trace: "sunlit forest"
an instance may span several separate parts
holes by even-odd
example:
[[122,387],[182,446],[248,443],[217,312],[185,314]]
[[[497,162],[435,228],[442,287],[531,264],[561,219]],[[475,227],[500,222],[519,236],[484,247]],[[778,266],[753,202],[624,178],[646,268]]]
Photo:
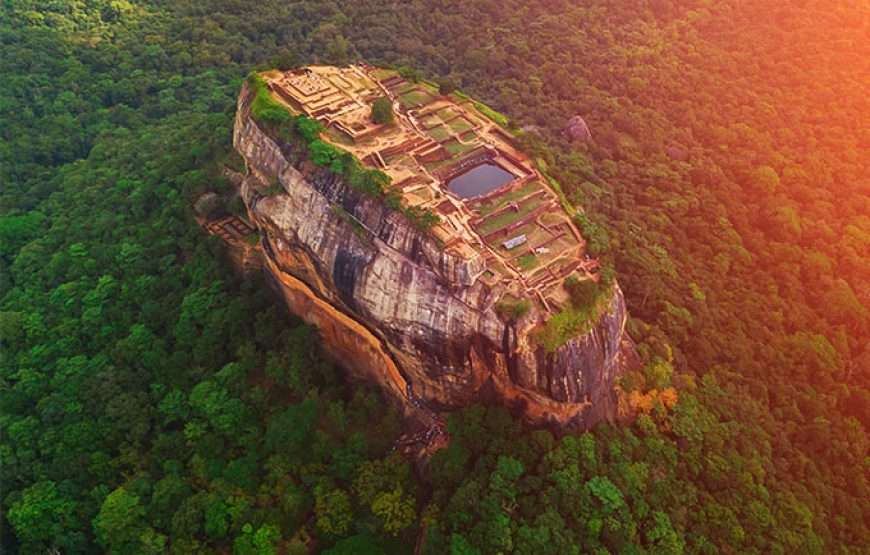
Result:
[[[870,88],[870,6],[865,2],[818,0],[530,0],[295,1],[285,0],[5,0],[0,7],[0,546],[4,553],[456,554],[867,554],[870,547]],[[579,434],[528,428],[500,407],[473,406],[449,417],[450,444],[420,469],[393,450],[402,418],[376,389],[352,381],[323,354],[316,332],[289,314],[263,278],[236,276],[220,241],[199,229],[190,206],[205,191],[226,191],[236,96],[251,69],[319,62],[341,64],[358,61],[400,68],[404,74],[463,89],[508,116],[524,147],[544,162],[570,199],[602,227],[631,316],[628,326],[644,365],[620,380],[634,418]],[[592,139],[569,140],[562,129],[575,114],[586,119]]]

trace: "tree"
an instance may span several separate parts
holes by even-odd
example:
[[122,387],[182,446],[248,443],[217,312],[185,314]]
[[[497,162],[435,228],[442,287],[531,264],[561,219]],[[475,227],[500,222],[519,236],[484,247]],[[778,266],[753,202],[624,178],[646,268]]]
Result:
[[599,289],[598,283],[590,279],[586,279],[580,280],[573,276],[569,276],[565,281],[565,286],[568,290],[570,295],[572,304],[579,309],[584,309],[590,307],[598,299]]
[[316,420],[318,405],[316,400],[310,398],[290,406],[274,415],[268,421],[264,438],[266,448],[271,452],[282,453],[293,455],[300,453],[306,446],[312,432]]
[[479,555],[482,553],[478,549],[471,545],[465,537],[456,533],[451,536],[450,547],[450,555]]
[[299,66],[299,58],[296,52],[291,50],[287,50],[271,59],[270,65],[275,68],[282,71],[287,71],[295,68]]
[[349,530],[353,519],[353,515],[349,495],[342,489],[320,484],[315,487],[315,515],[317,528],[326,534],[334,536],[345,536]]
[[661,511],[655,511],[653,514],[653,521],[647,528],[645,535],[648,543],[652,548],[650,552],[656,554],[671,554],[678,555],[683,553],[685,545],[684,541],[673,528],[670,519],[667,514]]
[[447,77],[438,80],[439,94],[445,96],[450,94],[458,89],[458,86],[455,79],[451,77]]
[[281,538],[279,528],[273,525],[263,525],[257,528],[256,533],[251,523],[246,523],[242,528],[242,533],[235,540],[233,546],[233,555],[275,555],[277,552],[277,544]]
[[372,118],[373,122],[381,125],[393,123],[394,119],[394,115],[392,103],[389,98],[384,97],[380,97],[373,102],[372,107]]
[[392,491],[398,488],[402,488],[411,483],[411,473],[409,464],[397,453],[382,459],[364,462],[357,468],[357,475],[353,484],[353,490],[362,504],[370,505],[379,494]]
[[598,499],[601,504],[605,514],[611,513],[623,507],[625,504],[622,494],[618,488],[605,476],[596,476],[586,482],[586,487],[593,496]]
[[143,554],[158,553],[162,551],[166,540],[165,536],[156,533],[147,523],[145,519],[145,508],[140,504],[139,497],[130,493],[123,487],[119,487],[107,496],[93,522],[94,530],[101,545],[106,548],[109,553],[130,554]]
[[70,551],[81,549],[82,535],[75,531],[79,525],[75,513],[75,502],[59,493],[56,483],[48,480],[36,483],[23,491],[21,499],[13,503],[10,507],[7,516],[17,535],[27,549],[34,552],[49,551],[55,548]]
[[404,495],[401,487],[397,486],[393,491],[382,493],[375,498],[371,505],[372,513],[379,517],[383,523],[383,530],[390,535],[396,535],[413,524],[416,516],[414,504],[414,500]]
[[210,538],[220,539],[225,537],[229,529],[230,513],[229,508],[221,499],[213,499],[206,505],[204,517],[204,529]]
[[339,541],[331,548],[323,551],[323,555],[385,555],[385,552],[369,534],[360,534]]

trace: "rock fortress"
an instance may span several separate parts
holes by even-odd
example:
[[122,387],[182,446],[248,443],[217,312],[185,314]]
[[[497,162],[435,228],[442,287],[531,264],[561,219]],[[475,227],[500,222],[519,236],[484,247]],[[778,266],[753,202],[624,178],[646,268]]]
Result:
[[[446,94],[428,82],[410,82],[393,70],[356,65],[347,67],[313,66],[254,74],[240,92],[233,142],[248,171],[236,181],[246,210],[246,223],[211,222],[212,230],[230,240],[231,230],[256,230],[253,246],[291,311],[317,328],[332,356],[354,374],[379,383],[408,414],[430,424],[422,428],[428,436],[440,434],[440,413],[475,402],[499,402],[533,423],[583,429],[616,415],[615,380],[635,355],[625,331],[625,302],[617,282],[589,252],[577,222],[578,211],[563,198],[558,185],[520,148],[503,115],[455,90]],[[316,137],[304,139],[257,116],[258,102],[272,110],[285,110],[297,127],[316,121]],[[586,284],[598,292],[587,306],[576,306],[570,291]],[[382,184],[377,195],[361,184],[360,174]]]

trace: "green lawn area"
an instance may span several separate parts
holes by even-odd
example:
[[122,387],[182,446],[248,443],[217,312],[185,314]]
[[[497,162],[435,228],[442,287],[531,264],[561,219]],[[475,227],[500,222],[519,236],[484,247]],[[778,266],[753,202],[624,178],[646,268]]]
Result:
[[[472,156],[477,148],[478,147],[470,144],[471,147],[468,151],[458,156],[449,156],[443,160],[424,163],[424,165],[428,171],[433,172],[437,171],[451,165],[459,163],[465,158],[469,156]],[[448,156],[452,153],[448,152]]]
[[539,200],[526,203],[520,206],[519,211],[508,210],[503,213],[485,220],[482,224],[478,226],[477,230],[481,235],[486,235],[514,222],[518,221],[530,213],[542,204]]
[[407,108],[416,108],[427,104],[433,101],[434,97],[427,92],[416,87],[413,88],[413,89],[399,96],[399,100],[402,105]]
[[325,129],[325,133],[329,141],[335,144],[350,146],[354,146],[354,141],[344,133],[333,128],[330,127]]
[[472,150],[477,147],[474,145],[468,145],[460,143],[455,140],[451,141],[443,145],[450,154],[454,156],[466,153]]
[[430,81],[424,80],[420,80],[417,84],[422,87],[427,91],[434,95],[439,95],[439,89],[438,85]]
[[525,271],[533,268],[538,265],[538,259],[536,255],[532,254],[527,254],[517,259],[517,263],[521,270]]
[[519,199],[540,189],[540,185],[537,181],[533,181],[526,184],[519,189],[507,193],[486,203],[479,205],[477,209],[478,213],[482,216],[488,215],[505,206],[510,202]]
[[426,133],[435,140],[440,142],[450,137],[449,131],[446,126],[443,125],[426,130]]
[[452,106],[448,105],[439,109],[437,113],[441,118],[445,122],[461,114]]
[[450,128],[457,134],[461,134],[466,131],[471,130],[473,126],[468,120],[463,117],[460,117],[453,120],[449,124]]
[[542,218],[543,223],[550,226],[554,226],[560,224],[565,223],[567,218],[564,214],[560,213],[552,213],[548,212],[543,214],[541,220]]
[[372,75],[375,79],[379,80],[383,80],[398,75],[398,72],[394,70],[388,69],[379,68],[372,71]]
[[395,88],[394,91],[397,94],[404,94],[416,89],[416,84],[407,81]]
[[428,127],[437,125],[443,122],[437,113],[430,113],[421,119],[422,125]]

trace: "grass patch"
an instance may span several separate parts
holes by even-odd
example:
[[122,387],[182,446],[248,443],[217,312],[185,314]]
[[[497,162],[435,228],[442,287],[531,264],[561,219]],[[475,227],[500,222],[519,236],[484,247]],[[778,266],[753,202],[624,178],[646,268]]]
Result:
[[477,211],[482,216],[486,216],[505,206],[510,202],[524,197],[530,194],[536,190],[540,190],[540,184],[536,181],[531,181],[520,188],[516,190],[508,192],[488,202],[479,205]]
[[421,119],[421,123],[422,123],[424,127],[430,127],[434,126],[439,125],[443,123],[440,117],[435,113],[430,113]]
[[343,132],[331,127],[327,127],[324,132],[330,141],[336,143],[340,144],[344,146],[354,146],[354,141],[348,136]]
[[434,95],[440,95],[440,89],[438,84],[434,82],[427,79],[422,79],[417,83],[424,87],[429,92]]
[[254,91],[254,99],[251,105],[251,113],[254,119],[267,125],[278,126],[288,124],[292,122],[293,116],[288,109],[273,98],[264,80],[255,71],[248,76],[248,83]]
[[517,259],[517,264],[521,270],[526,271],[532,269],[538,265],[538,259],[536,255],[531,253],[522,256]]
[[457,109],[450,105],[446,105],[438,109],[437,113],[444,122],[445,122],[463,114],[459,111]]
[[463,117],[453,119],[448,125],[456,134],[461,134],[472,129],[473,125],[467,120]]
[[427,135],[439,142],[448,139],[450,136],[449,130],[443,125],[426,130]]
[[444,147],[451,156],[455,156],[467,153],[476,148],[476,145],[468,145],[460,143],[454,139],[448,142],[443,144]]
[[399,96],[399,102],[407,109],[411,109],[420,107],[430,103],[434,100],[434,97],[429,93],[414,86],[413,89]]
[[390,69],[379,68],[372,71],[372,75],[375,79],[380,80],[384,80],[399,75],[398,71]]
[[400,85],[394,89],[394,92],[399,95],[404,94],[416,89],[417,87],[415,83],[406,81],[406,82]]
[[487,219],[483,223],[478,226],[477,230],[481,235],[486,235],[521,219],[540,206],[540,202],[534,201],[522,204],[517,212],[510,210]]

